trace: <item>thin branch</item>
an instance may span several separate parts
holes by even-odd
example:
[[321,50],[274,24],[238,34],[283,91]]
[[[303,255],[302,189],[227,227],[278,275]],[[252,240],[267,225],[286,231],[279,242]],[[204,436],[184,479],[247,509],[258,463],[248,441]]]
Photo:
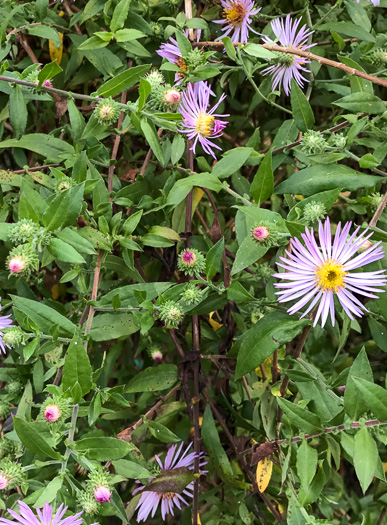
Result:
[[[113,188],[113,178],[115,170],[115,164],[111,163],[109,167],[108,174],[108,187],[109,199],[112,200],[110,196]],[[119,146],[122,135],[121,133],[117,133],[115,137],[114,143],[111,156],[111,161],[116,161]],[[124,111],[121,111],[119,117],[117,125],[117,130],[120,131],[121,129],[125,114]],[[122,93],[121,100],[121,104],[126,104],[127,96],[127,90]]]
[[[387,87],[387,81],[345,65],[345,64],[328,59],[324,57],[321,57],[312,53],[291,47],[282,47],[277,45],[263,44],[255,44],[270,51],[291,54],[311,60],[315,61],[321,64],[333,67],[341,70],[351,76],[357,76],[364,79],[383,86],[383,87]],[[223,42],[199,42],[195,44],[200,47],[224,47]],[[237,42],[232,44],[236,47],[246,45],[245,43]]]
[[374,228],[376,225],[387,204],[387,192],[386,192],[383,198],[369,224],[369,228]]
[[[95,301],[97,297],[98,288],[100,279],[100,275],[102,256],[102,250],[98,250],[97,263],[94,273],[93,287],[90,299],[91,301]],[[88,313],[88,316],[85,328],[84,335],[86,335],[90,333],[92,323],[94,315],[95,309],[93,306],[90,306]]]
[[[299,358],[301,354],[306,341],[312,326],[311,324],[307,326],[306,326],[303,331],[299,339],[293,354],[293,359],[297,359]],[[289,383],[289,379],[288,375],[285,375],[282,381],[282,383],[280,389],[280,393],[281,397],[284,397]]]

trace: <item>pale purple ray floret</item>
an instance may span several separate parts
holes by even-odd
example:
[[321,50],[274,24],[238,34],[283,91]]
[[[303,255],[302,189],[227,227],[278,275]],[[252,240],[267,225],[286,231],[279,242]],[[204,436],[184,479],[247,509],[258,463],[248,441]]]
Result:
[[[146,486],[142,485],[133,492],[134,495],[142,490],[141,497],[137,505],[136,510],[138,510],[137,522],[144,522],[148,519],[149,515],[153,518],[161,501],[161,513],[163,521],[169,513],[174,517],[174,506],[181,510],[181,504],[189,505],[184,496],[192,499],[194,482],[190,482],[186,487],[181,494],[173,492],[158,492],[146,490]],[[182,442],[177,450],[177,444],[171,446],[167,453],[163,464],[159,457],[155,456],[161,471],[165,471],[177,469],[185,467],[190,470],[194,470],[194,462],[197,455],[194,451],[189,453],[192,443],[186,449],[182,455],[181,453],[184,442]],[[200,468],[207,464],[202,457],[204,453],[199,453],[200,464]],[[207,471],[201,471],[203,475]]]
[[[380,6],[380,0],[367,0],[368,3],[372,3],[375,6]],[[360,0],[357,0],[358,5],[360,2]]]
[[63,518],[66,512],[68,507],[61,504],[56,513],[53,516],[53,506],[47,503],[44,505],[43,509],[36,509],[36,516],[31,508],[22,501],[18,501],[19,509],[19,514],[11,509],[8,509],[9,514],[15,519],[12,520],[4,518],[0,518],[0,525],[80,525],[84,522],[81,516],[83,512]]
[[321,326],[325,326],[329,313],[333,327],[335,323],[335,313],[334,296],[336,295],[343,309],[352,321],[354,316],[362,317],[367,309],[353,293],[366,297],[377,299],[376,292],[383,292],[387,282],[385,270],[356,272],[352,271],[379,260],[384,257],[383,249],[378,242],[369,246],[369,240],[373,233],[366,230],[359,235],[360,226],[348,237],[352,222],[346,223],[344,227],[339,222],[332,244],[332,240],[329,217],[324,224],[319,221],[318,244],[315,239],[313,229],[305,228],[305,234],[300,234],[305,244],[304,246],[297,237],[290,240],[291,250],[286,252],[287,257],[280,257],[282,263],[276,264],[286,271],[273,275],[287,282],[274,285],[281,290],[275,294],[279,295],[279,302],[285,302],[297,300],[287,311],[292,315],[311,302],[300,318],[304,317],[316,307],[314,327],[321,317]]
[[247,42],[250,30],[254,32],[251,27],[252,18],[251,17],[257,14],[261,9],[261,8],[254,9],[255,5],[253,0],[221,0],[221,4],[223,9],[223,19],[219,20],[214,20],[213,22],[225,26],[222,28],[223,32],[221,38],[230,35],[231,40],[234,42],[240,42],[245,43]]
[[[274,64],[262,71],[263,74],[271,74],[273,79],[272,87],[273,91],[282,85],[286,95],[290,95],[291,79],[294,78],[301,88],[308,81],[301,72],[308,72],[304,65],[310,63],[306,58],[291,54],[285,53],[278,53],[278,61]],[[293,21],[288,14],[285,19],[276,19],[271,22],[271,27],[278,40],[277,46],[293,48],[305,51],[317,44],[308,44],[309,37],[314,31],[309,30],[305,24],[298,30],[302,18]],[[268,35],[263,35],[264,42],[271,45],[276,43]]]
[[[177,65],[182,71],[187,72],[187,65],[178,46],[177,40],[171,37],[170,37],[166,44],[164,42],[156,52],[160,56],[167,59],[171,63]],[[184,73],[176,72],[175,75],[175,84],[180,84],[184,77]]]
[[222,148],[212,142],[212,139],[222,137],[222,131],[228,123],[217,119],[214,117],[227,117],[231,115],[227,114],[216,114],[214,112],[226,97],[226,94],[222,94],[217,103],[209,110],[210,101],[209,103],[210,96],[214,94],[207,82],[200,81],[194,84],[189,83],[187,86],[187,91],[183,92],[178,110],[182,116],[181,126],[185,128],[178,131],[187,134],[188,139],[193,140],[193,144],[191,148],[195,154],[197,142],[199,141],[205,152],[216,158],[212,148],[222,150]]
[[[3,340],[2,335],[3,337],[3,333],[2,331],[7,328],[10,327],[14,326],[12,320],[10,319],[11,315],[7,315],[9,316],[0,316],[0,354],[2,351],[5,355],[6,353],[6,347],[10,348],[10,346],[4,343]],[[1,304],[0,306],[0,311],[1,309]],[[1,302],[1,298],[0,296],[0,300]]]

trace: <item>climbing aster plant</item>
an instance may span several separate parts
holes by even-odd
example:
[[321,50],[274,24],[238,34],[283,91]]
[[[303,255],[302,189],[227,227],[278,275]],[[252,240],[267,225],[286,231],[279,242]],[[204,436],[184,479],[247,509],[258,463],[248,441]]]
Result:
[[252,1],[130,0],[4,1],[0,3],[0,432],[0,525],[118,525],[124,523],[203,525],[277,524],[382,525],[387,522],[387,431],[386,353],[387,349],[387,146],[387,0]]

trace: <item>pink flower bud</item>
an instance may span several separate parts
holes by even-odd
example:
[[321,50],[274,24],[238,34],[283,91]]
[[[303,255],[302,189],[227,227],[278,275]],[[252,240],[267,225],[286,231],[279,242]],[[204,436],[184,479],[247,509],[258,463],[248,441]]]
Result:
[[110,502],[111,492],[111,491],[108,487],[104,486],[99,486],[95,488],[94,493],[95,499],[100,503]]
[[11,273],[20,273],[24,270],[26,266],[26,262],[25,259],[19,256],[16,256],[9,260],[8,265],[9,269]]
[[264,226],[257,226],[253,231],[253,235],[256,240],[260,242],[263,242],[269,237],[270,233],[268,229]]
[[4,473],[0,472],[0,490],[2,490],[6,488],[8,486],[9,482],[8,478],[6,477]]
[[344,385],[340,386],[338,386],[338,390],[343,393],[345,392],[346,386]]
[[187,250],[182,254],[182,255],[181,259],[183,264],[187,266],[191,266],[195,264],[197,258],[196,254],[191,251]]
[[170,89],[165,92],[163,97],[165,103],[171,105],[175,105],[179,103],[180,99],[180,93],[175,89]]
[[44,415],[45,417],[48,422],[56,422],[61,416],[61,411],[58,405],[48,405],[45,410]]
[[154,350],[152,353],[152,357],[155,362],[157,363],[161,363],[163,358],[163,355],[161,351],[159,350]]
[[43,82],[43,86],[52,88],[53,87],[51,82],[50,80],[46,80]]

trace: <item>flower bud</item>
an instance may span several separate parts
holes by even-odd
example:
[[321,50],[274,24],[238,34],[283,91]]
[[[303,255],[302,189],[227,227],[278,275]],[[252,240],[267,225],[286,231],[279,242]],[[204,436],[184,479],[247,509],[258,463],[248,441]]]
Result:
[[327,143],[325,139],[321,133],[312,130],[308,130],[304,135],[302,139],[302,149],[309,154],[316,154],[324,152],[327,145]]
[[8,235],[9,239],[16,245],[28,242],[30,240],[31,240],[36,233],[39,228],[33,220],[29,219],[22,219],[16,223],[11,225]]
[[205,267],[205,259],[202,253],[195,249],[184,250],[179,256],[178,265],[179,270],[185,273],[185,275],[195,275],[199,274],[204,271]]
[[26,337],[26,336],[24,332],[21,328],[17,326],[12,326],[14,327],[7,328],[4,332],[3,337],[2,335],[3,341],[3,342],[7,347],[11,347],[13,348],[19,345],[25,341]]
[[10,252],[7,258],[6,263],[11,275],[22,275],[28,277],[32,270],[37,270],[39,267],[39,259],[36,253],[36,249],[29,243],[23,244],[16,247]]
[[9,481],[8,479],[3,472],[0,472],[0,490],[2,490],[6,489],[9,483]]
[[79,494],[78,499],[79,503],[85,514],[93,515],[100,512],[100,505],[98,501],[95,499],[94,495],[89,493],[90,492],[83,492]]
[[345,135],[341,134],[333,134],[332,137],[332,141],[334,146],[340,149],[346,148],[345,147],[347,142],[347,138]]
[[373,193],[369,196],[370,200],[370,205],[373,212],[374,212],[377,210],[383,199],[383,196],[379,193]]
[[53,86],[50,80],[46,80],[43,82],[43,86],[46,87],[52,88]]
[[144,78],[150,85],[151,86],[151,90],[153,91],[158,88],[165,83],[165,79],[162,73],[155,69],[152,69]]
[[48,422],[56,422],[61,416],[61,411],[58,405],[49,405],[45,408],[44,415],[45,417]]
[[344,393],[346,388],[346,386],[344,385],[340,386],[338,386],[338,390],[342,393]]
[[264,226],[257,226],[253,231],[253,238],[259,242],[264,242],[270,235],[270,230]]
[[163,359],[163,355],[159,347],[151,347],[149,350],[149,354],[150,356],[156,364],[160,364],[161,363]]
[[116,102],[113,99],[109,98],[108,99],[100,101],[95,111],[99,122],[102,124],[107,124],[109,125],[117,121],[119,117],[120,110]]
[[94,496],[96,500],[100,503],[110,502],[111,492],[111,490],[106,486],[99,486],[95,488],[94,492]]
[[3,401],[1,402],[0,403],[0,418],[1,420],[5,420],[9,415],[11,411],[11,404],[10,406],[9,402]]
[[58,193],[64,192],[72,187],[76,184],[74,180],[68,177],[62,177],[57,183],[55,190]]
[[14,274],[22,273],[25,270],[27,262],[25,258],[21,256],[17,256],[12,258],[8,261],[8,267],[11,273]]
[[179,91],[173,88],[171,88],[164,92],[163,97],[164,103],[169,106],[173,107],[177,105],[179,102],[181,97]]
[[5,386],[5,390],[11,395],[15,395],[19,393],[23,388],[23,384],[21,382],[17,381],[11,381]]
[[154,34],[157,36],[161,34],[163,30],[163,28],[160,24],[156,23],[153,23],[151,26],[151,28]]
[[267,262],[257,265],[256,270],[256,275],[261,278],[266,280],[270,278],[274,272],[273,270]]
[[308,224],[316,222],[323,219],[327,213],[326,206],[322,203],[314,201],[306,204],[303,210],[303,217],[304,221],[308,223]]
[[193,304],[199,302],[202,298],[204,291],[199,289],[197,286],[193,285],[190,284],[187,288],[181,295],[182,299],[188,304]]
[[9,460],[3,460],[1,464],[0,479],[0,490],[8,489],[9,490],[14,488],[24,483],[26,478],[23,468],[20,464]]
[[174,301],[170,300],[160,306],[159,311],[159,316],[161,320],[165,322],[165,326],[168,328],[177,328],[183,316],[183,311],[180,305]]
[[2,460],[6,459],[9,460],[13,460],[18,447],[17,443],[8,439],[0,439],[0,459]]

